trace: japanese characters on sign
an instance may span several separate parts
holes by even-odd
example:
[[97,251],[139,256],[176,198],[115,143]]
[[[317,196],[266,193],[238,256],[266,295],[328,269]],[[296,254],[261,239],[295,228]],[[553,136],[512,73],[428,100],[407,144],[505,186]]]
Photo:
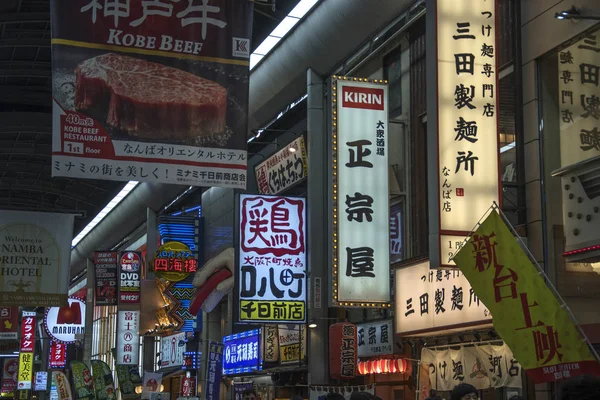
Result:
[[118,253],[116,252],[95,252],[94,256],[95,278],[96,293],[95,294],[95,306],[110,306],[117,305],[117,292],[118,272],[117,261]]
[[433,100],[437,111],[437,124],[433,123],[428,126],[428,141],[431,170],[430,174],[429,203],[436,212],[430,213],[430,258],[432,267],[452,266],[451,257],[479,219],[494,202],[499,202],[498,127],[498,100],[496,52],[496,1],[441,0],[436,2],[436,28],[431,31],[437,33],[437,60],[437,64],[432,64],[436,71],[437,87]]
[[261,331],[257,329],[223,337],[223,375],[236,374],[250,372],[262,369],[263,362],[262,357],[262,351],[260,347],[261,339]]
[[357,364],[357,325],[344,322],[332,324],[329,328],[329,358],[330,374],[333,379],[344,380],[352,379],[356,374]]
[[0,340],[13,340],[17,339],[18,335],[18,326],[19,309],[16,305],[12,307],[0,307]]
[[18,390],[31,390],[32,386],[33,372],[33,364],[35,345],[36,312],[23,311],[22,314],[21,328],[20,349],[18,375]]
[[120,269],[119,284],[119,303],[136,304],[140,302],[140,292],[141,274],[143,262],[142,261],[142,256],[141,252],[127,251],[119,253],[119,265]]
[[118,311],[117,334],[117,349],[116,364],[123,365],[133,365],[137,366],[139,361],[139,325],[140,311]]
[[153,262],[153,271],[158,277],[173,282],[178,282],[183,280],[197,271],[197,262],[196,258],[188,246],[180,242],[166,242],[157,249]]
[[207,400],[218,400],[220,395],[221,378],[223,363],[223,345],[211,341],[209,344],[209,356],[207,359],[207,380],[206,395]]
[[600,366],[592,354],[586,341],[571,319],[568,312],[549,289],[539,271],[532,263],[518,242],[497,212],[493,210],[455,257],[455,262],[470,281],[476,294],[489,308],[493,315],[494,327],[515,355],[534,383],[543,383],[585,374],[600,375]]
[[19,365],[19,358],[8,358],[4,359],[1,381],[0,393],[10,393],[14,391],[17,387],[17,380]]
[[357,353],[358,357],[367,357],[379,355],[393,354],[393,335],[392,320],[386,320],[388,321],[383,321],[360,324],[357,325],[357,338],[358,342],[357,349]]
[[256,166],[255,171],[258,189],[260,194],[268,194],[272,195],[277,194],[289,188],[306,179],[308,172],[307,157],[307,153],[303,136],[299,136],[282,149]]
[[48,372],[46,371],[39,371],[35,373],[35,378],[34,391],[45,391],[47,390],[48,382]]
[[181,388],[180,392],[182,397],[191,397],[195,396],[196,388],[196,378],[194,377],[183,377],[181,381]]
[[48,359],[49,369],[59,369],[64,368],[66,364],[66,360],[67,344],[53,340],[50,340],[49,361]]
[[265,325],[263,328],[263,362],[268,363],[277,362],[279,359],[279,354],[278,350],[279,346],[278,329],[277,325]]
[[457,268],[431,270],[429,262],[424,262],[395,270],[396,301],[395,308],[396,333],[407,335],[434,330],[438,331],[458,326],[464,326],[468,330],[467,326],[490,324],[492,318],[491,314],[475,293],[466,276]]
[[64,343],[73,343],[77,341],[78,337],[85,334],[85,320],[86,304],[81,299],[74,297],[68,297],[68,306],[60,307],[51,307],[46,309],[44,320],[44,326],[48,334],[54,341]]
[[124,181],[142,181],[201,186],[220,186],[244,189],[246,185],[246,137],[249,84],[249,63],[253,0],[223,0],[182,1],[168,0],[139,1],[121,0],[80,0],[77,5],[56,0],[51,3],[52,28],[53,127],[52,174],[56,176]]
[[298,323],[306,320],[306,213],[305,199],[299,198],[250,195],[240,195],[240,232],[239,271],[236,275],[239,291],[239,322],[249,322]]
[[600,61],[600,32],[587,35],[581,40],[561,51],[558,56],[558,105],[560,109],[560,123],[561,167],[567,167],[590,158],[600,155]]
[[178,334],[167,336],[161,338],[161,367],[167,367],[182,366],[184,363],[184,354],[186,350],[186,333],[178,333]]
[[294,362],[298,363],[305,358],[306,352],[307,338],[306,325],[294,325],[290,326],[286,325],[279,325],[277,328],[278,332],[279,354],[280,363],[282,364]]
[[350,78],[334,76],[332,81],[333,115],[332,139],[333,143],[333,180],[332,184],[333,202],[333,260],[332,277],[335,287],[332,294],[333,306],[356,307],[390,307],[389,222],[388,157],[387,139],[388,125],[387,85],[382,82],[370,82],[365,79]]
[[0,210],[0,306],[37,307],[41,304],[51,307],[65,305],[67,300],[72,233],[74,216],[69,214],[57,214],[33,212],[7,211]]
[[491,388],[507,387],[518,388],[522,387],[521,366],[514,357],[509,347],[505,345],[499,346],[486,345],[466,347],[462,347],[458,350],[450,349],[439,351],[423,348],[421,354],[421,364],[428,369],[431,388],[440,391],[450,391],[457,385],[461,383],[469,383],[479,390]]
[[113,373],[108,365],[104,362],[100,360],[91,360],[90,365],[92,372],[95,395],[97,400],[117,400],[117,396],[115,389]]

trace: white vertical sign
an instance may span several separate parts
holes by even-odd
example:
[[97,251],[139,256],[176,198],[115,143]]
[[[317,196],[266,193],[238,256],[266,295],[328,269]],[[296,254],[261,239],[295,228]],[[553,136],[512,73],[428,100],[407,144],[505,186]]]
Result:
[[116,364],[121,365],[138,365],[139,361],[139,325],[140,311],[118,311],[117,334],[117,355]]
[[600,117],[599,87],[600,63],[600,46],[599,42],[600,34],[596,33],[587,36],[560,52],[558,59],[558,78],[559,82],[558,105],[560,109],[560,123],[561,167],[567,167],[592,157],[600,155],[600,134],[598,121]]
[[458,246],[494,202],[499,202],[498,129],[498,83],[496,59],[496,1],[448,0],[435,1],[436,16],[435,20],[437,36],[437,61],[434,65],[436,69],[437,91],[430,93],[429,97],[435,97],[437,113],[437,125],[432,122],[428,128],[430,148],[429,157],[434,157],[430,162],[430,205],[438,211],[430,213],[430,249],[432,266],[453,265],[450,260]]
[[334,76],[332,84],[333,102],[333,240],[333,306],[356,307],[390,307],[389,222],[388,155],[388,86],[381,81],[376,82],[360,79]]

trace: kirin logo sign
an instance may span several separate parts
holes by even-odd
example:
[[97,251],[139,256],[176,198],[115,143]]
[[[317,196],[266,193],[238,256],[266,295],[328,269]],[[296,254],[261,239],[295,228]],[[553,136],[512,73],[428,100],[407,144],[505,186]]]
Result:
[[342,107],[349,108],[367,109],[376,110],[384,110],[384,89],[348,86],[344,86],[342,89]]
[[86,304],[78,298],[71,297],[68,299],[69,305],[62,307],[52,307],[47,309],[44,320],[44,325],[47,332],[53,340],[62,343],[73,343],[77,340],[77,336],[85,334],[85,320]]

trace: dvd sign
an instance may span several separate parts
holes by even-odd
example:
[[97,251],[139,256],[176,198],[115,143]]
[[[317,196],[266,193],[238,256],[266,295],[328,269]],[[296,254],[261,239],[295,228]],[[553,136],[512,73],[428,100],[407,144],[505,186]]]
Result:
[[68,306],[62,307],[51,307],[46,310],[44,321],[44,325],[47,332],[53,341],[66,344],[74,343],[79,335],[85,335],[85,321],[86,303],[77,298],[71,297],[68,300]]
[[142,264],[142,256],[140,252],[126,251],[128,252],[121,252],[119,256],[120,279],[119,296],[119,302],[124,303],[135,304],[140,302],[140,285]]

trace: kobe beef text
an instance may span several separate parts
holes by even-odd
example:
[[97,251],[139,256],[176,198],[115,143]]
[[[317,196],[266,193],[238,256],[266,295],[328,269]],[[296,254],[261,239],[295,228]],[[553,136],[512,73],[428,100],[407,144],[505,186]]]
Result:
[[128,33],[124,34],[122,30],[110,29],[109,37],[106,43],[126,47],[132,47],[148,49],[156,49],[164,51],[170,51],[180,53],[194,54],[196,55],[201,53],[203,43],[199,42],[175,39],[168,35],[162,35],[158,41],[156,36],[148,36]]

